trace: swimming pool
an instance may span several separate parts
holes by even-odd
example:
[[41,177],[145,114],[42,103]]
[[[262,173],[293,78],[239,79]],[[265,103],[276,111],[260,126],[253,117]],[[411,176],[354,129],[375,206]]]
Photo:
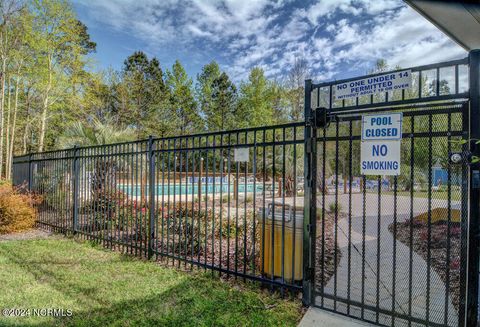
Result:
[[[155,195],[161,195],[198,194],[198,184],[193,185],[190,183],[181,185],[178,183],[174,184],[170,182],[170,185],[166,184],[156,184]],[[201,184],[201,194],[213,194],[220,195],[221,193],[228,194],[228,191],[234,192],[234,186],[232,182],[230,185],[222,183],[209,184]],[[138,196],[142,195],[142,185],[135,185],[121,184],[116,186],[123,192],[131,196]],[[238,193],[253,193],[255,188],[257,193],[263,193],[263,186],[261,183],[256,185],[252,184],[240,184],[238,186]],[[144,190],[143,195],[148,195],[149,193],[148,186],[144,186]]]

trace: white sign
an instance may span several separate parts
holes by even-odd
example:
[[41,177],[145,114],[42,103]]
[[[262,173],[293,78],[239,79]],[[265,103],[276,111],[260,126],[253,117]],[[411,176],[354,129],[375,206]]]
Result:
[[362,120],[361,163],[361,174],[366,175],[400,175],[400,155],[402,132],[402,113],[397,113],[393,114],[363,115]]
[[394,114],[385,114],[363,115],[362,118],[362,134],[361,139],[362,141],[379,140],[400,140],[402,136],[402,123],[403,113],[396,113]]
[[361,146],[361,174],[366,175],[400,175],[400,141],[380,141],[376,142],[372,141],[362,141]]
[[403,71],[389,73],[343,83],[339,84],[333,86],[334,90],[334,99],[339,100],[360,97],[358,96],[368,95],[409,88],[412,86],[411,70],[405,70]]
[[248,162],[249,160],[249,148],[247,147],[243,147],[239,148],[235,148],[234,151],[234,162]]

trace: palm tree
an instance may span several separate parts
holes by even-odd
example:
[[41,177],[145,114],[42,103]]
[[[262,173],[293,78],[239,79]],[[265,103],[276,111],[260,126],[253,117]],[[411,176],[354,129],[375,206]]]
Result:
[[[91,193],[93,200],[92,204],[94,212],[107,216],[107,220],[112,220],[115,215],[117,201],[120,197],[116,189],[117,182],[116,179],[118,170],[124,166],[121,161],[121,157],[100,156],[91,158],[87,161],[87,165],[91,166],[92,173],[91,180]],[[80,146],[88,146],[103,145],[123,142],[135,139],[135,134],[132,128],[119,129],[110,119],[103,122],[98,119],[94,119],[88,124],[76,122],[60,137],[59,142],[60,146],[67,148],[75,145]]]
[[135,139],[135,133],[133,129],[128,127],[120,130],[113,122],[110,118],[103,122],[96,118],[94,118],[90,124],[84,124],[80,122],[76,122],[60,137],[59,142],[60,147],[65,148],[73,147],[74,145],[81,146],[102,145],[123,142],[133,140]]

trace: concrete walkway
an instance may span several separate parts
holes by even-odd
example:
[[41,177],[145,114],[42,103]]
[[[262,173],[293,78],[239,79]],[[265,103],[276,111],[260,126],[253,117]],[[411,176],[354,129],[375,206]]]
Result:
[[[349,218],[344,218],[339,220],[337,225],[338,229],[337,243],[343,254],[335,276],[331,278],[323,291],[327,294],[347,298],[350,286],[350,299],[362,302],[362,269],[364,273],[363,283],[364,303],[376,307],[378,302],[379,309],[391,310],[408,315],[410,298],[409,282],[410,268],[412,272],[411,315],[425,320],[427,312],[427,265],[425,260],[414,252],[412,254],[412,262],[410,266],[410,251],[408,247],[393,238],[392,234],[388,229],[394,218],[394,197],[390,195],[382,195],[379,214],[378,208],[379,204],[377,194],[367,194],[365,204],[365,228],[363,219],[363,196],[359,194],[352,194],[352,206],[351,233],[349,234]],[[445,285],[432,267],[430,271],[430,293],[428,313],[431,322],[443,323],[445,310],[448,310],[448,321],[449,325],[455,325],[458,320],[457,314],[450,300],[445,308]],[[410,218],[411,205],[409,197],[397,196],[397,221],[403,221]],[[414,215],[426,212],[428,207],[428,200],[424,198],[414,198],[413,211]],[[348,195],[342,195],[338,197],[343,211],[348,213]],[[433,199],[431,208],[447,207],[447,201]],[[378,323],[391,324],[391,317],[380,315]],[[365,311],[365,319],[375,320],[376,316],[373,312]],[[346,312],[346,305],[337,302],[337,311]],[[326,208],[335,199],[329,195],[325,202]],[[363,254],[363,227],[365,231],[365,251]],[[324,304],[333,307],[333,301],[325,300]],[[452,206],[458,207],[459,203],[452,202]],[[363,266],[363,256],[366,260]],[[348,254],[350,244],[350,257]]]
[[312,307],[310,307],[298,325],[298,327],[343,327],[347,326],[354,327],[359,327],[374,326],[365,322],[327,311]]

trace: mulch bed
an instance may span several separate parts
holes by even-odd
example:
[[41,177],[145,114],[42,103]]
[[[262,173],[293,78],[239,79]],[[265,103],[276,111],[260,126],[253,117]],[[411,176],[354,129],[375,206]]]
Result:
[[[238,220],[239,226],[237,243],[234,236],[236,208],[231,208],[230,216],[230,223],[231,233],[229,239],[226,234],[227,226],[226,221],[227,209],[223,213],[223,232],[221,238],[219,231],[219,209],[217,203],[214,233],[212,238],[212,220],[213,214],[210,207],[206,213],[207,219],[203,217],[200,226],[201,235],[199,239],[198,225],[195,223],[193,230],[191,225],[185,231],[185,214],[178,214],[182,219],[181,227],[178,218],[174,225],[170,225],[167,238],[167,227],[163,231],[163,244],[161,238],[161,224],[158,228],[157,251],[199,262],[203,264],[209,265],[243,273],[256,275],[261,274],[262,261],[261,256],[261,244],[262,222],[261,216],[258,211],[261,205],[257,204],[257,212],[255,226],[252,221],[253,210],[247,209],[247,222],[245,226],[243,206],[239,206]],[[335,264],[334,214],[325,213],[325,236],[324,259],[322,263],[322,220],[317,218],[316,265],[316,286],[326,285],[335,272],[335,266],[339,264],[341,257],[341,250],[337,247]],[[146,245],[146,229],[138,232],[134,226],[121,231],[114,227],[109,230],[103,226],[95,226],[81,223],[78,230],[103,239],[106,245],[121,252],[137,252],[142,253]],[[142,249],[129,249],[108,240],[117,240],[131,245],[135,245]],[[196,222],[199,208],[196,206],[194,216]],[[165,258],[161,261],[173,262],[172,258]],[[207,220],[207,232],[205,241],[205,224]],[[79,222],[85,222],[89,219],[82,218]],[[185,247],[185,236],[187,236],[187,241]],[[342,218],[339,212],[338,220]],[[175,238],[175,248],[173,246]],[[200,239],[200,244],[196,241]],[[202,206],[201,210],[206,209]]]
[[[332,213],[325,213],[325,230],[324,237],[322,234],[322,219],[317,219],[316,257],[315,278],[316,287],[326,286],[329,281],[335,272],[335,268],[340,262],[342,254],[340,248],[336,246],[336,263],[335,260],[335,215]],[[338,213],[338,221],[342,218],[343,213]],[[324,245],[322,242],[322,236],[324,239]],[[324,260],[322,263],[322,254]],[[324,247],[324,253],[322,253]],[[322,274],[322,268],[324,269]]]
[[[448,229],[448,224],[444,221],[440,221],[435,223],[430,224],[430,257],[431,266],[444,283],[449,283],[452,303],[458,312],[459,308],[460,272],[460,262],[461,230],[459,223],[453,222],[450,223],[450,257],[448,261],[447,255],[448,239],[447,241]],[[396,239],[410,247],[410,228],[412,228],[412,244],[413,250],[425,260],[427,260],[429,246],[428,245],[428,224],[415,219],[412,222],[409,220],[402,222],[397,222],[396,235]],[[389,231],[394,233],[394,224],[389,224]]]

